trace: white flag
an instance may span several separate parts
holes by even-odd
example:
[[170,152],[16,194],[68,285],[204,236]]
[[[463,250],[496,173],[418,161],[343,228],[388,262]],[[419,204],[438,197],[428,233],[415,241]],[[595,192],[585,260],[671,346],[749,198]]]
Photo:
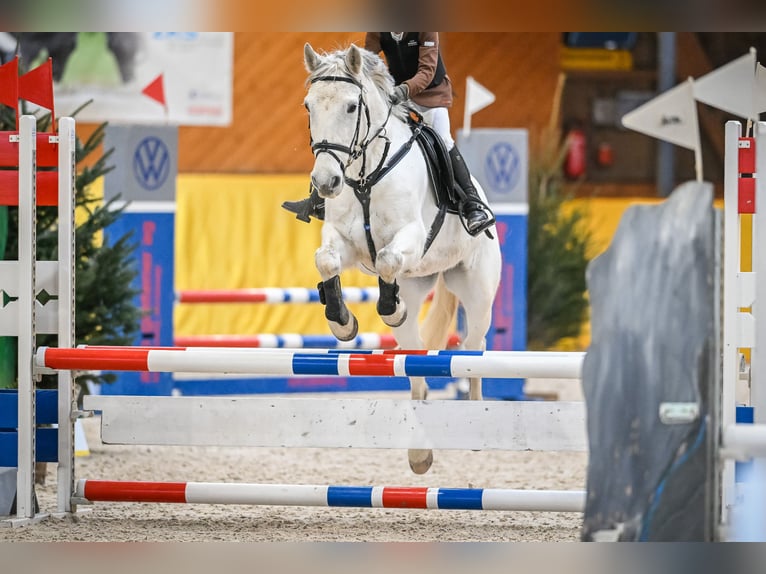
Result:
[[466,80],[466,110],[468,114],[472,114],[482,109],[491,104],[495,101],[495,95],[483,86],[477,82],[469,75]]
[[754,119],[756,119],[760,113],[766,112],[766,68],[758,62],[756,69],[754,90],[754,111],[756,115]]
[[693,81],[691,79],[659,95],[648,102],[626,114],[622,119],[622,123],[625,127],[680,146],[697,151],[700,145],[700,139],[696,103],[694,97]]
[[695,81],[694,88],[694,94],[696,99],[701,102],[746,119],[757,119],[756,104],[754,98],[756,88],[755,84],[756,70],[756,54],[755,49],[751,48],[750,52],[725,65],[710,72]]

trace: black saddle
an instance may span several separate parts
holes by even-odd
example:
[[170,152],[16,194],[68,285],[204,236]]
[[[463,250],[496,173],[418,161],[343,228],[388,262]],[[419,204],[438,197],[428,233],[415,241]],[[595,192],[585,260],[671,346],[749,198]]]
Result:
[[455,181],[450,157],[443,140],[435,130],[424,122],[422,117],[415,109],[409,109],[408,122],[415,135],[415,139],[424,155],[430,180],[434,191],[437,207],[443,208],[447,213],[460,214],[459,203],[463,194],[461,190],[456,189],[457,185]]

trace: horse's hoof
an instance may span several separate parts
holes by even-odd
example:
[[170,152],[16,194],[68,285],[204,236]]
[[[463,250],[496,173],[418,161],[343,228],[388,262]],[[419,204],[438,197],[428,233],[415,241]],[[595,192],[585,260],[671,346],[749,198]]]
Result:
[[[408,453],[409,462],[411,470],[416,474],[424,474],[431,468],[433,461],[433,450],[409,450]],[[427,455],[423,458],[424,453]]]
[[381,315],[381,318],[386,325],[390,327],[398,327],[402,325],[406,320],[408,315],[406,307],[402,306],[403,308],[403,312],[391,314],[392,315]]
[[341,325],[337,322],[331,321],[328,322],[331,331],[338,340],[345,342],[354,339],[358,333],[358,322],[355,316],[351,314],[351,320],[345,325]]

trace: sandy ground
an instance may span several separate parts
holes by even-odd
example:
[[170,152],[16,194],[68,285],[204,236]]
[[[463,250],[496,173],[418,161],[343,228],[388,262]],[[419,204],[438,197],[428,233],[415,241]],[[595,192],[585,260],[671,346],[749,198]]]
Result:
[[[226,505],[99,503],[85,507],[86,513],[64,519],[50,518],[37,524],[20,528],[0,528],[0,541],[141,541],[164,542],[228,541],[249,542],[318,541],[334,542],[571,541],[579,540],[581,521],[580,513],[507,512],[289,507]],[[364,485],[585,490],[587,453],[576,453],[436,451],[433,468],[424,476],[416,476],[409,470],[405,452],[377,450],[125,446],[101,444],[98,417],[82,420],[91,455],[77,458],[77,477],[90,479]],[[574,382],[528,382],[527,392],[554,393],[562,400],[578,400],[580,387]],[[37,490],[42,510],[55,510],[55,465],[48,465],[46,484]]]

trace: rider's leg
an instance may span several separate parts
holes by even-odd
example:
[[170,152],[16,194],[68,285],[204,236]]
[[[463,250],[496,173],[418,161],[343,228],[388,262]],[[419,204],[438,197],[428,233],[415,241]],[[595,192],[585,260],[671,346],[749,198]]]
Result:
[[428,122],[442,138],[449,153],[455,179],[459,186],[465,193],[466,197],[463,207],[463,212],[467,229],[471,235],[477,235],[488,228],[495,222],[485,203],[480,198],[471,178],[470,172],[451,135],[451,131],[448,112],[446,108],[420,108],[424,117],[424,121]]
[[297,201],[287,201],[283,202],[282,207],[289,211],[297,214],[296,218],[302,221],[310,222],[310,215],[320,220],[324,220],[325,212],[325,200],[319,196],[316,190],[312,188],[309,198]]
[[449,153],[452,165],[455,180],[465,193],[466,197],[463,211],[465,215],[467,228],[471,235],[477,235],[492,225],[493,221],[485,211],[486,207],[480,198],[476,189],[473,184],[469,170],[464,160],[457,147],[453,146]]

